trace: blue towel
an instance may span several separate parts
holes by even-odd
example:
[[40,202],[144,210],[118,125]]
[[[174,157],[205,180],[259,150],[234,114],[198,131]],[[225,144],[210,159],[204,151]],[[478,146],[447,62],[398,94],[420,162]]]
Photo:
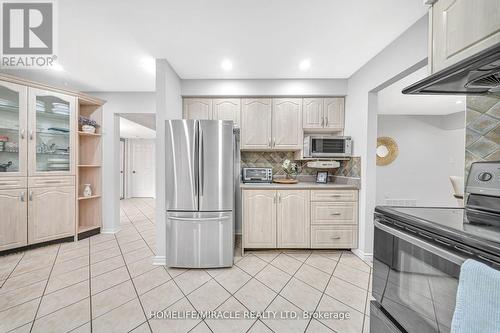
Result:
[[488,266],[474,260],[468,259],[462,264],[461,269],[457,294],[455,311],[453,316],[451,332],[454,333],[496,333],[500,332],[500,271],[494,269]]

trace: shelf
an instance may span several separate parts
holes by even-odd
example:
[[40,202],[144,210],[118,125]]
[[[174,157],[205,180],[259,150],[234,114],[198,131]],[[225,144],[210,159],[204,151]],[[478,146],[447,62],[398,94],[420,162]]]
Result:
[[102,166],[100,165],[93,165],[89,164],[87,165],[78,165],[79,168],[99,168]]
[[100,226],[79,226],[78,229],[78,233],[82,233],[88,231],[100,228]]
[[78,131],[78,134],[81,136],[95,137],[99,137],[102,135],[99,133],[88,133],[80,131]]
[[64,156],[68,156],[71,154],[69,153],[63,153],[47,152],[43,153],[39,152],[35,153],[38,155],[53,155]]
[[89,200],[99,198],[102,196],[100,195],[93,195],[88,197],[80,196],[78,198],[79,202],[81,200]]

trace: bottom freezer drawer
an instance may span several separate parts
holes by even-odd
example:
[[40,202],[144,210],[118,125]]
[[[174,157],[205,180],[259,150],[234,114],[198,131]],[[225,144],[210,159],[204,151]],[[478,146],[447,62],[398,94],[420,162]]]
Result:
[[233,220],[233,216],[232,212],[215,213],[167,213],[167,226],[166,230],[167,234],[167,266],[172,267],[195,268],[230,267],[233,263],[233,243],[234,239]]

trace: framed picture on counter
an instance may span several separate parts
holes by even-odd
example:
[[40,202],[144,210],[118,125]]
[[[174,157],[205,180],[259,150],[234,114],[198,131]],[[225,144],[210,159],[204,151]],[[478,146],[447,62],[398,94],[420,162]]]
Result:
[[318,171],[316,175],[316,183],[321,183],[326,184],[328,181],[328,172],[326,171]]

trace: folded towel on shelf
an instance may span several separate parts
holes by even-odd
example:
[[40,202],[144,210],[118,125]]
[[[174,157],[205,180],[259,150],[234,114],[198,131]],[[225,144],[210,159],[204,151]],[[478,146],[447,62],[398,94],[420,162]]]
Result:
[[494,269],[486,265],[474,260],[469,259],[462,263],[457,294],[455,311],[453,316],[451,333],[471,333],[475,332],[486,333],[496,333],[500,332],[500,271]]

